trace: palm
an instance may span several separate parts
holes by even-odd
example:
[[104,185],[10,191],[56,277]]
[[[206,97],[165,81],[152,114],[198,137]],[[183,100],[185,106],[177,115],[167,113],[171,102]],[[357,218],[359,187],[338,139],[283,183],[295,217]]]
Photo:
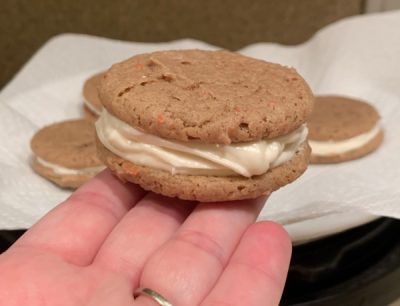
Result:
[[133,300],[133,291],[140,286],[148,287],[161,293],[175,306],[186,305],[277,305],[282,291],[290,252],[290,246],[286,234],[277,226],[271,223],[258,223],[251,226],[260,208],[260,201],[249,201],[245,203],[203,204],[198,205],[148,194],[135,185],[123,185],[108,173],[104,172],[79,190],[72,197],[52,211],[22,237],[5,253],[0,256],[0,305],[58,306],[114,305],[123,306],[158,305],[145,295]]
[[2,273],[0,281],[1,305],[26,305],[33,306],[52,305],[56,306],[111,305],[133,305],[131,291],[128,281],[121,276],[97,267],[81,267],[67,263],[53,255],[40,252],[31,251],[23,252],[16,251],[5,255],[1,262],[0,267]]

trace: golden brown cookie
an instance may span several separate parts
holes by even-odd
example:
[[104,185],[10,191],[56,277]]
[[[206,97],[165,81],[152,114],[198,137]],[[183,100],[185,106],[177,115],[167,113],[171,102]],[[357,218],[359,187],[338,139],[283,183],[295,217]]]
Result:
[[58,185],[67,188],[77,188],[95,175],[104,168],[97,156],[96,151],[94,138],[95,132],[93,124],[83,119],[71,120],[53,124],[40,129],[33,137],[31,141],[31,148],[34,154],[32,166],[37,173]]
[[254,198],[271,192],[293,181],[305,171],[308,163],[310,152],[307,142],[307,130],[304,123],[311,112],[314,98],[308,85],[294,69],[225,51],[184,50],[159,52],[135,56],[123,62],[113,65],[104,75],[99,86],[99,94],[105,109],[96,124],[98,150],[100,159],[122,180],[137,183],[145,189],[171,197],[208,202]]
[[300,126],[312,111],[313,99],[312,93],[308,85],[294,69],[248,57],[235,53],[224,51],[185,50],[157,52],[135,56],[125,61],[114,65],[105,74],[101,81],[99,92],[102,103],[109,112],[130,125],[164,138],[185,141],[198,141],[204,143],[216,143],[225,144],[271,138],[286,134]]
[[98,87],[101,79],[104,73],[99,73],[94,75],[85,81],[83,86],[82,93],[84,101],[84,106],[83,104],[85,118],[86,118],[90,121],[95,121],[100,114],[102,109],[102,105],[98,93]]
[[347,97],[333,96],[318,96],[316,99],[313,113],[308,121],[309,135],[309,142],[312,149],[311,163],[336,163],[359,158],[370,153],[379,147],[383,139],[383,132],[379,125],[380,116],[375,108],[366,102]]

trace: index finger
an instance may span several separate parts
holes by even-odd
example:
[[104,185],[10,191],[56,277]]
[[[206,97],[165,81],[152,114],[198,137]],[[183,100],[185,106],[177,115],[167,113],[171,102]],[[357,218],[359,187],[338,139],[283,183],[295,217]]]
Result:
[[58,255],[68,262],[79,265],[85,265],[90,264],[104,240],[115,226],[131,207],[141,199],[145,193],[139,186],[128,183],[124,184],[112,175],[109,170],[105,170],[75,192],[64,202],[51,211],[29,230],[10,248],[11,252],[20,248],[30,248]]

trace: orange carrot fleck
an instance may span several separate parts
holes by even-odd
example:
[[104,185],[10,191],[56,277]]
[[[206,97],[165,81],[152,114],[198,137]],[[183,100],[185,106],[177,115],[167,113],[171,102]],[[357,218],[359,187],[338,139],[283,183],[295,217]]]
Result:
[[142,70],[144,67],[144,65],[142,64],[135,64],[134,67],[135,69]]
[[123,163],[122,165],[122,169],[126,172],[132,174],[134,176],[138,176],[140,172],[140,171],[141,170],[136,167],[126,163]]
[[159,114],[157,118],[157,120],[159,124],[163,124],[165,120],[163,115],[161,114]]
[[140,170],[136,168],[135,168],[131,170],[131,174],[134,176],[138,176],[140,172]]

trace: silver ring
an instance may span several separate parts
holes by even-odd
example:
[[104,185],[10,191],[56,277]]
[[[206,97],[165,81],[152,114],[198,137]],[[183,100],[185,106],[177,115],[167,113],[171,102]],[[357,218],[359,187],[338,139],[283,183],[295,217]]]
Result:
[[144,295],[150,298],[155,301],[161,306],[173,306],[170,302],[161,295],[155,291],[151,289],[147,288],[139,288],[134,292],[133,296],[135,300],[139,295]]

